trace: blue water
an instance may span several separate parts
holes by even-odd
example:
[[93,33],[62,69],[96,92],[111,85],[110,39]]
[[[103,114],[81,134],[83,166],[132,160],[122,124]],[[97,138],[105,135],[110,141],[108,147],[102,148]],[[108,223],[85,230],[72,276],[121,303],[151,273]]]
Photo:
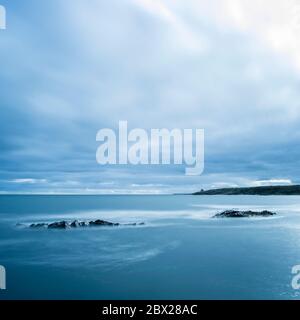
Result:
[[[300,293],[291,287],[292,274],[291,270],[294,265],[300,264],[300,197],[208,196],[107,196],[0,196],[0,265],[5,265],[7,272],[7,291],[0,291],[0,299],[297,299]],[[77,219],[88,220],[95,218],[121,223],[138,222],[146,222],[145,226],[108,228],[92,228],[76,230],[32,230],[15,227],[16,223],[46,222]],[[266,209],[278,212],[277,218],[223,219],[212,219],[213,214],[229,208],[261,210]]]

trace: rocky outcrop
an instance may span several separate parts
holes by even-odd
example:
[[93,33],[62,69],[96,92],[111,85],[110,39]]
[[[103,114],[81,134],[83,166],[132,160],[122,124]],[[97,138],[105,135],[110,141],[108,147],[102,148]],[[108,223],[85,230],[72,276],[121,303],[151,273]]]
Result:
[[249,211],[228,210],[227,210],[225,211],[224,211],[215,215],[214,218],[237,218],[256,217],[268,217],[276,215],[276,213],[269,211],[266,210],[257,212],[249,210]]
[[[145,224],[143,223],[138,223],[124,224],[114,223],[102,220],[89,221],[89,222],[76,220],[72,222],[62,221],[51,223],[38,223],[34,224],[34,223],[29,225],[29,228],[34,229],[59,229],[63,230],[64,229],[74,228],[95,227],[103,227],[107,226],[107,227],[128,226],[140,226]],[[20,224],[16,225],[19,226]]]

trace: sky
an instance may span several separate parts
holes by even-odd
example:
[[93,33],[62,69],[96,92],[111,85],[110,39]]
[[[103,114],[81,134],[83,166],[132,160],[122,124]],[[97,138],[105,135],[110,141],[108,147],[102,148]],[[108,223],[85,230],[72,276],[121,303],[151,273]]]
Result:
[[[102,194],[191,192],[209,188],[300,183],[300,37],[300,4],[298,0],[98,0],[0,0],[6,9],[7,28],[0,33],[0,193],[98,193]],[[203,175],[192,177],[185,176],[185,166],[100,166],[96,161],[97,142],[96,135],[101,128],[117,128],[120,120],[127,120],[130,128],[178,128],[205,129],[205,169]]]

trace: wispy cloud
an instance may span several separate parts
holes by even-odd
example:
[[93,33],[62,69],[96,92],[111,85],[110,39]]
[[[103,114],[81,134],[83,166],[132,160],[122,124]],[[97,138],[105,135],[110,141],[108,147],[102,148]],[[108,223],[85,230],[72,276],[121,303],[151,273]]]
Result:
[[47,180],[45,179],[36,179],[29,178],[25,179],[15,179],[10,181],[11,183],[22,184],[36,184],[47,183]]
[[293,185],[292,180],[288,179],[272,179],[268,180],[264,180],[254,181],[253,184],[255,186],[262,186],[279,185]]
[[175,38],[177,38],[180,43],[184,48],[189,50],[202,52],[208,50],[209,44],[208,38],[198,31],[197,34],[179,15],[167,5],[166,1],[158,0],[133,0],[137,5],[145,10],[145,11],[158,17],[169,24],[173,29],[172,31]]

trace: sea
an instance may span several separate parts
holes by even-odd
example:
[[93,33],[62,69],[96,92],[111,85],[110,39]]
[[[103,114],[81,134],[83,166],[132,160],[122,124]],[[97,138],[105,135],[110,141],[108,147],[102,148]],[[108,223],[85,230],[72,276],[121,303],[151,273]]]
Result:
[[[178,195],[50,195],[0,195],[0,263],[6,270],[6,290],[0,290],[0,299],[30,300],[91,299],[151,299],[201,299],[205,300],[258,299],[299,299],[300,291],[292,284],[295,276],[292,272],[294,267],[300,264],[300,196],[200,196]],[[82,220],[87,221],[99,219],[126,225],[115,227],[95,227],[61,230],[34,229],[27,228],[30,223]],[[252,210],[270,210],[276,212],[276,216],[265,218],[213,218],[214,215],[227,209]],[[130,226],[126,224],[144,222],[144,225]]]

